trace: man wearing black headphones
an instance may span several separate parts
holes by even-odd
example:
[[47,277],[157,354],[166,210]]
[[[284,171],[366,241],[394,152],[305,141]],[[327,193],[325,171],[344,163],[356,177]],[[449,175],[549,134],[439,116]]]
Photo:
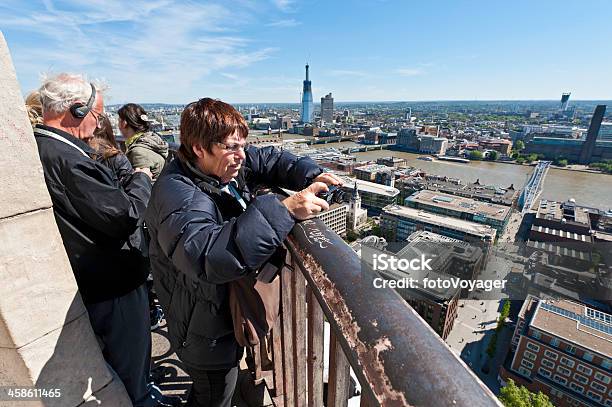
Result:
[[48,189],[52,199],[55,218],[82,297],[88,312],[92,327],[101,345],[104,358],[121,379],[134,405],[143,407],[178,405],[181,399],[164,397],[157,388],[148,383],[151,352],[151,342],[147,293],[145,282],[148,272],[148,264],[142,253],[142,220],[151,192],[151,173],[147,170],[137,169],[121,186],[116,180],[111,170],[91,157],[96,153],[86,142],[100,124],[103,113],[103,95],[95,86],[77,75],[61,74],[44,81],[39,91],[43,108],[43,125],[37,125],[34,131]]

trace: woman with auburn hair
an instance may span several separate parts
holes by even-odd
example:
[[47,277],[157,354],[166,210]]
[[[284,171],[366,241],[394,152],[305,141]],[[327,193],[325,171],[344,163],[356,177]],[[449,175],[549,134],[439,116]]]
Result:
[[157,178],[161,172],[168,156],[168,144],[157,135],[150,130],[150,121],[146,112],[140,105],[132,103],[128,103],[118,110],[119,119],[118,126],[121,133],[126,139],[126,155],[134,167],[149,168],[153,175],[153,179]]
[[[161,304],[166,313],[169,341],[193,382],[187,405],[191,407],[230,407],[232,395],[236,386],[240,360],[242,356],[244,341],[237,338],[230,303],[230,284],[244,278],[254,278],[265,264],[277,269],[285,258],[282,244],[297,220],[308,219],[329,208],[326,201],[316,196],[330,185],[341,184],[341,179],[326,173],[309,157],[300,158],[271,146],[259,148],[247,145],[248,126],[241,114],[229,104],[209,97],[188,104],[181,115],[181,144],[177,158],[171,161],[154,186],[145,217],[151,238],[150,257],[155,286]],[[257,195],[255,189],[260,184],[285,187],[299,192],[281,201],[275,194]],[[245,336],[238,330],[239,338]]]
[[94,137],[89,140],[88,144],[98,152],[97,160],[111,169],[116,176],[120,184],[123,184],[128,177],[133,174],[134,170],[130,162],[124,153],[118,148],[110,120],[107,116],[103,116],[102,121],[102,125],[94,131]]

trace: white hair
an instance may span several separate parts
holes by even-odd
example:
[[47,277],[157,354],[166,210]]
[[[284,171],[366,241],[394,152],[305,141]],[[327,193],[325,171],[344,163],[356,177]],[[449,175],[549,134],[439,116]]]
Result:
[[[42,85],[39,90],[43,113],[50,113],[53,115],[58,115],[68,111],[70,107],[77,102],[86,103],[89,99],[92,92],[90,83],[85,76],[76,74],[65,73],[61,73],[56,75],[43,77]],[[93,83],[96,90],[96,100],[100,93],[105,91],[108,87],[98,82]]]

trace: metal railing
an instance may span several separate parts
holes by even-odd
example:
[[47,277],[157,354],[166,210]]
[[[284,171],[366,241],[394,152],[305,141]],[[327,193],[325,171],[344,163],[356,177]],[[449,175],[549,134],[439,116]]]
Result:
[[255,380],[265,380],[276,405],[323,407],[324,333],[324,321],[328,321],[331,328],[329,347],[329,382],[326,406],[347,406],[351,366],[361,386],[361,406],[501,406],[493,394],[445,344],[417,313],[393,289],[373,287],[374,274],[366,269],[362,270],[359,257],[340,237],[330,230],[318,218],[297,224],[287,241],[288,252],[285,270],[281,271],[282,313],[271,333],[267,349],[264,345],[252,350]]

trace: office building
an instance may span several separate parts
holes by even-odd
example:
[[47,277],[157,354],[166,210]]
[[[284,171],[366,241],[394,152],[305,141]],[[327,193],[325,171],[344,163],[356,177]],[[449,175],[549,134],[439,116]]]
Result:
[[512,144],[511,140],[501,139],[491,139],[485,140],[479,142],[481,150],[493,150],[498,152],[503,155],[509,156],[511,154]]
[[311,82],[309,79],[309,66],[307,63],[305,67],[306,76],[303,82],[302,102],[301,111],[301,119],[302,123],[311,123],[313,114],[313,102],[312,87]]
[[324,123],[332,123],[333,121],[334,100],[331,93],[321,98],[321,121]]
[[473,242],[481,246],[486,254],[495,240],[496,234],[496,230],[490,226],[476,223],[460,219],[449,217],[399,205],[390,205],[383,208],[381,215],[381,229],[389,241],[401,241],[405,240],[413,233],[420,230],[429,231],[445,236],[468,242]]
[[560,111],[566,111],[568,108],[569,100],[571,93],[563,93],[561,97],[560,107]]
[[381,138],[383,133],[380,128],[375,127],[377,128],[372,128],[366,131],[365,134],[363,141],[364,144],[381,144]]
[[448,141],[446,138],[427,135],[419,136],[419,152],[437,155],[445,155],[448,145]]
[[[452,277],[432,264],[432,270],[403,270],[390,268],[382,271],[378,271],[379,275],[386,280],[414,279],[413,286],[409,287],[400,287],[394,288],[398,293],[438,334],[442,339],[446,339],[452,328],[457,315],[458,305],[461,289],[450,287],[449,288],[424,286],[421,282],[426,278],[434,280],[439,278],[446,279]],[[362,260],[370,261],[372,253],[386,253],[391,254],[397,258],[403,258],[408,259],[419,258],[422,254],[421,248],[413,247],[410,242],[396,253],[371,248],[362,240],[361,251]]]
[[459,179],[435,174],[418,173],[413,175],[396,180],[395,187],[400,190],[399,203],[404,202],[405,198],[411,195],[415,192],[425,189],[433,191],[438,191],[457,196],[466,197],[480,201],[493,203],[510,207],[518,195],[518,191],[514,189],[513,185],[506,187],[502,187],[494,185],[482,185],[478,179],[473,183],[465,183]]
[[581,164],[587,164],[591,162],[593,155],[597,139],[606,109],[606,105],[597,105],[590,124],[586,139],[581,149],[579,158],[578,162]]
[[[474,279],[484,266],[485,258],[483,251],[478,245],[471,244],[458,239],[452,238],[428,231],[417,231],[410,235],[407,239],[409,245],[414,248],[429,255],[433,260],[431,264],[432,269],[438,271],[466,280],[470,280]],[[465,294],[468,294],[467,289]]]
[[353,173],[358,180],[368,181],[383,185],[394,186],[394,169],[384,165],[380,164],[370,164],[354,168]]
[[419,147],[419,141],[417,137],[417,132],[416,128],[404,128],[400,130],[398,136],[396,146],[397,149],[409,151],[418,151]]
[[405,206],[459,219],[490,226],[497,230],[498,235],[502,234],[510,219],[511,211],[509,207],[486,202],[482,202],[469,198],[456,196],[435,191],[425,190],[421,190],[406,198],[404,202]]
[[397,157],[389,156],[391,157],[385,157],[377,158],[376,163],[382,165],[395,168],[406,166],[406,159]]
[[608,142],[612,141],[612,122],[602,122],[600,128],[597,139],[599,140],[597,141],[608,141]]
[[400,130],[397,136],[397,140],[392,149],[403,151],[416,152],[444,155],[448,147],[448,141],[446,138],[437,136],[437,126],[426,126],[428,133],[417,133],[417,128],[405,128]]
[[513,379],[517,384],[526,386],[532,392],[541,391],[549,396],[552,403],[557,407],[594,406],[612,406],[612,369],[612,315],[590,307],[582,303],[568,300],[549,300],[528,296],[521,309],[512,339],[510,356],[500,370],[500,377],[504,380]]
[[383,208],[391,204],[396,204],[399,191],[395,188],[390,186],[382,185],[367,181],[344,178],[344,185],[342,188],[346,193],[348,198],[353,191],[354,185],[356,182],[361,201],[361,206],[367,210],[368,217],[379,216],[381,213]]
[[341,204],[335,203],[330,206],[329,210],[320,213],[315,216],[322,220],[325,225],[337,234],[341,236],[345,236],[347,228],[347,216],[348,206],[345,204]]

